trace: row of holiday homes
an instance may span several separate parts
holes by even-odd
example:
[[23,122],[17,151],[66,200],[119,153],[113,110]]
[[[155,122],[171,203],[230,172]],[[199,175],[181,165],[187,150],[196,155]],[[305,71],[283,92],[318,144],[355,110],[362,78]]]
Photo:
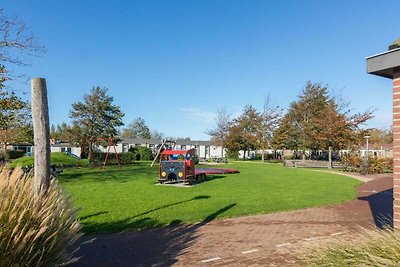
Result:
[[[198,156],[200,160],[204,160],[216,158],[223,158],[227,156],[227,151],[220,146],[215,145],[209,141],[177,140],[179,141],[165,143],[164,146],[168,146],[172,149],[180,149],[185,150],[195,148]],[[106,152],[109,150],[112,154],[115,151],[118,153],[128,152],[131,147],[140,146],[145,146],[150,148],[155,155],[159,149],[163,144],[163,140],[155,139],[131,138],[124,138],[115,145],[115,150],[114,147],[107,147],[99,146],[94,149],[99,152]],[[360,148],[359,152],[361,156],[365,156],[368,150],[369,155],[386,158],[393,158],[393,144],[369,144],[369,148],[365,147]],[[51,146],[51,152],[66,152],[74,154],[78,156],[81,154],[81,148],[67,143],[53,143]],[[28,155],[32,154],[33,150],[32,144],[10,144],[7,149],[22,151]],[[279,150],[275,151],[266,149],[265,154],[271,154],[275,153],[274,158],[285,158],[293,156],[293,151],[289,150]],[[261,153],[261,151],[247,151],[245,155],[246,158],[254,158],[256,155]],[[239,157],[243,157],[245,151],[239,151]],[[339,153],[348,153],[351,151],[343,150]],[[317,153],[323,153],[322,151]]]

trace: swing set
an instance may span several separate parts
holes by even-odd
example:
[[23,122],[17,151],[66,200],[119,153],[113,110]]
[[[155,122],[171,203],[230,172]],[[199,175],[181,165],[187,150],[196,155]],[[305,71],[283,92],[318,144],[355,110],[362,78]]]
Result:
[[99,138],[96,140],[103,141],[108,141],[108,146],[105,159],[102,166],[102,170],[104,171],[104,169],[105,169],[109,154],[110,154],[110,148],[113,147],[114,149],[114,153],[116,157],[117,162],[119,169],[121,166],[119,160],[118,154],[116,148],[116,146],[114,138],[110,137],[108,138]]

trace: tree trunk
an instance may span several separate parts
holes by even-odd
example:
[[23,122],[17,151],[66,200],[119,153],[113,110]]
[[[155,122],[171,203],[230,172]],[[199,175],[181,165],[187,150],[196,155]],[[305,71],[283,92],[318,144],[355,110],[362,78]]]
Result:
[[262,148],[262,162],[263,164],[265,160],[264,153],[264,148]]
[[333,147],[329,146],[328,157],[328,168],[331,169],[332,167],[332,148]]
[[32,116],[34,135],[34,186],[35,194],[39,196],[50,187],[50,134],[49,123],[48,106],[47,93],[46,80],[42,78],[35,78],[31,80]]
[[246,150],[243,150],[243,160],[245,161]]
[[88,158],[89,162],[91,162],[93,158],[93,145],[91,142],[89,145]]
[[305,154],[305,150],[303,150],[302,153],[302,160],[305,161],[306,159]]

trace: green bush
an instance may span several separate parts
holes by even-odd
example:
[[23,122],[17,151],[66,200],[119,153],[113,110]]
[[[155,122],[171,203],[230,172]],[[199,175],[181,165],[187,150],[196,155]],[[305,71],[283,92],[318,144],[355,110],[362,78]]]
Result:
[[136,146],[131,148],[128,150],[136,155],[135,157],[137,161],[146,161],[153,160],[154,158],[152,151],[150,148],[143,146]]
[[[84,166],[88,166],[89,164],[88,160],[76,158],[70,155],[68,155],[62,152],[52,152],[50,155],[51,164],[55,164],[58,167],[71,167]],[[25,168],[29,168],[33,167],[34,163],[34,158],[35,157],[31,156],[29,157],[25,157],[19,158],[15,160],[11,163],[11,167],[14,168],[18,166]]]
[[227,153],[227,157],[231,159],[238,159],[239,155],[239,151],[228,150]]
[[0,151],[0,162],[4,162],[9,160],[9,155],[5,152],[7,151],[1,150]]
[[354,234],[349,240],[341,239],[337,239],[333,241],[322,244],[318,244],[313,248],[302,256],[308,266],[392,266],[399,266],[400,258],[400,232],[397,230],[374,230],[363,229],[360,233]]
[[[137,156],[133,153],[132,152],[128,152],[124,153],[118,153],[118,162],[115,153],[109,153],[108,155],[106,164],[109,165],[117,165],[118,163],[122,165],[135,163],[134,162]],[[101,152],[94,152],[92,156],[92,159],[90,163],[93,165],[102,165],[104,162],[107,155],[107,153]]]
[[79,237],[80,224],[75,220],[75,212],[69,200],[65,195],[55,179],[51,181],[50,187],[46,194],[35,196],[33,189],[33,178],[25,174],[18,168],[11,172],[3,167],[0,174],[0,266],[58,266],[68,262],[71,258],[67,250]]
[[9,159],[15,159],[20,158],[26,155],[25,154],[23,151],[9,150],[7,150],[6,152],[7,154]]
[[131,164],[135,162],[136,156],[134,153],[130,152],[125,152],[127,153],[119,153],[118,156],[120,160],[120,163],[123,164]]

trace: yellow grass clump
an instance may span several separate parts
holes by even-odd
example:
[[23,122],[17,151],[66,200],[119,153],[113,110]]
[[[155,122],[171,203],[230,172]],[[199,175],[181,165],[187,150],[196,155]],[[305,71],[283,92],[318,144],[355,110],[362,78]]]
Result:
[[343,239],[336,239],[332,241],[328,241],[313,248],[303,257],[305,263],[309,266],[378,266],[376,267],[400,266],[400,230],[386,229],[382,230],[362,228],[360,232],[354,234],[351,238]]
[[40,196],[35,196],[33,189],[33,180],[31,174],[25,174],[22,170],[18,168],[11,172],[7,167],[0,170],[0,266],[55,266],[67,263],[72,260],[70,253],[67,252],[67,248],[71,246],[79,237],[80,224],[75,220],[75,212],[69,200],[65,195],[62,189],[58,184],[56,180],[52,180],[48,191]]

